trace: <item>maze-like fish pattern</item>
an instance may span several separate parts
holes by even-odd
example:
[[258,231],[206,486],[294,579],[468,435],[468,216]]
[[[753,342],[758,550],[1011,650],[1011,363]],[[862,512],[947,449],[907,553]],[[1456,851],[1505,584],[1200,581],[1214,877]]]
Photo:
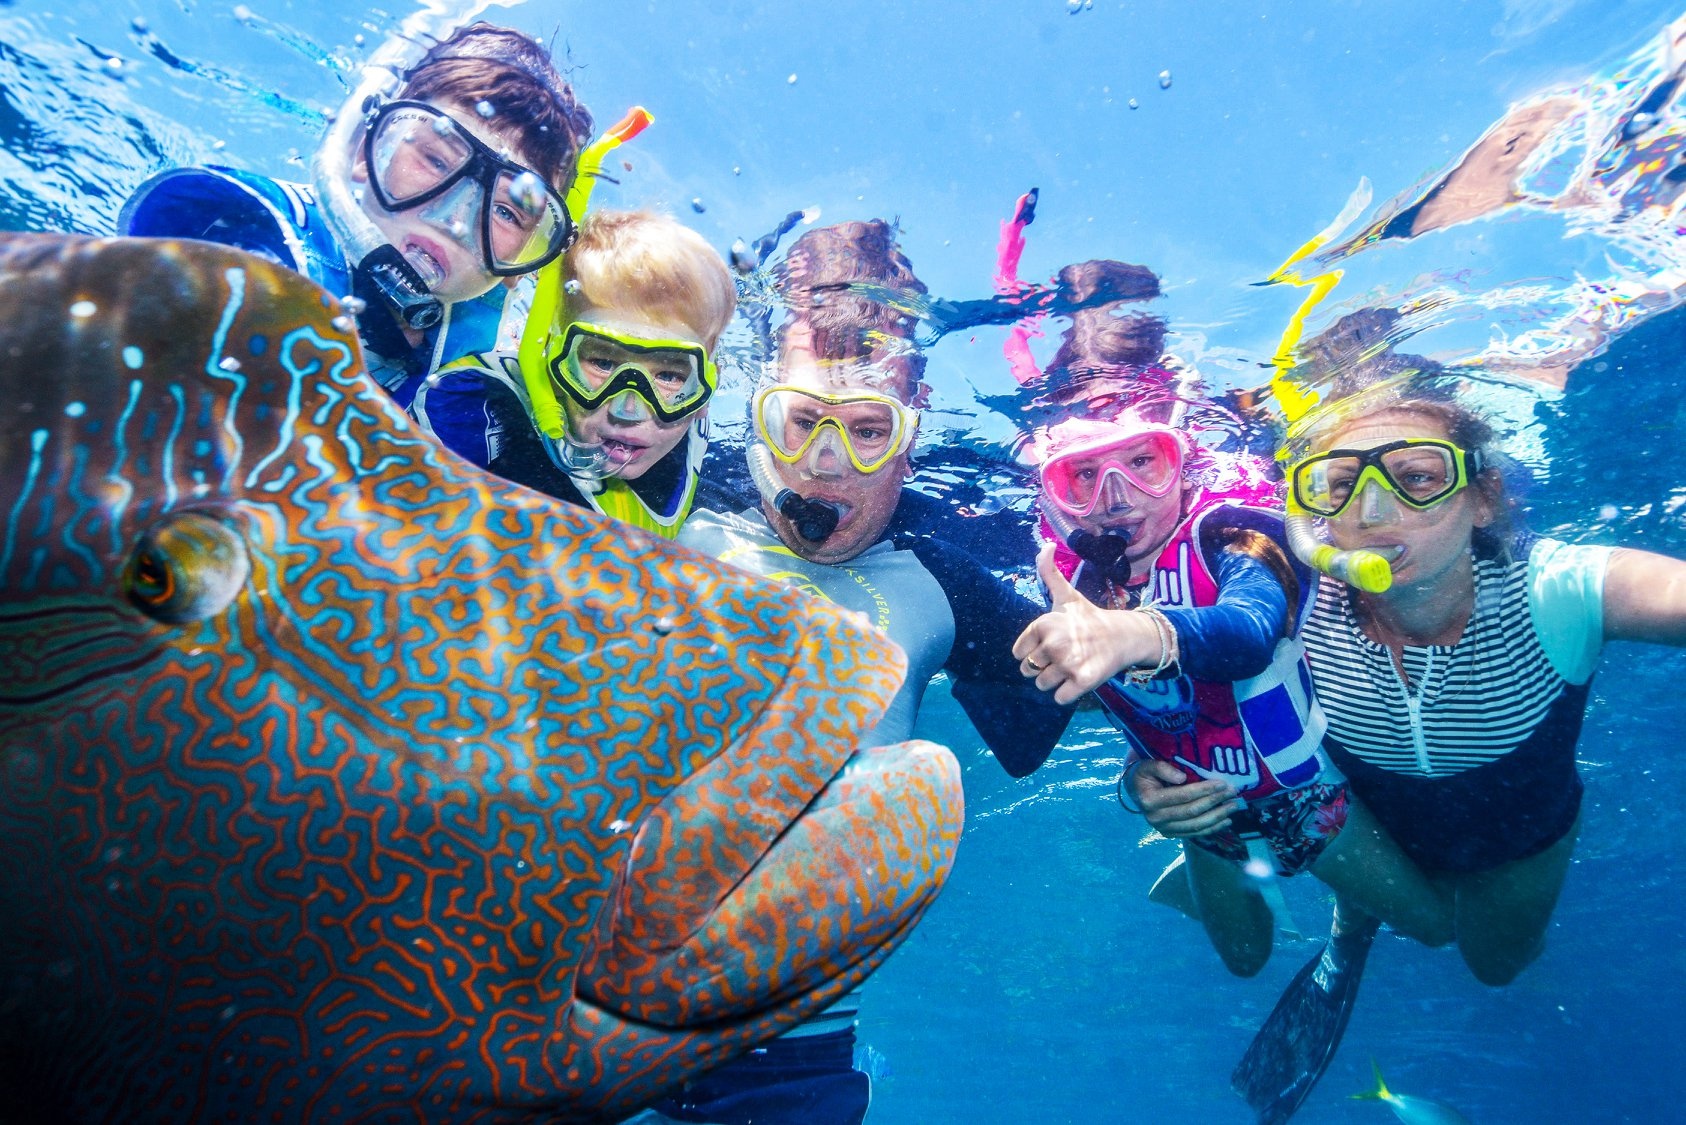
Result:
[[852,757],[856,733],[873,723],[903,675],[901,654],[863,622],[623,527],[483,476],[417,435],[362,371],[352,327],[329,297],[297,277],[232,251],[194,244],[8,236],[0,246],[0,595],[0,1091],[0,1101],[60,1120],[610,1120],[801,1018],[865,976],[906,934],[945,879],[961,825],[958,770],[946,750],[916,743]]

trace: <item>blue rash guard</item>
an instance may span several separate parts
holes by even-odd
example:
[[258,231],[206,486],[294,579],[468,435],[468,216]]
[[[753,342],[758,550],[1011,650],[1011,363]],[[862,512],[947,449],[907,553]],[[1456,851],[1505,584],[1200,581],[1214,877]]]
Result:
[[[197,239],[234,247],[303,273],[336,297],[354,293],[351,270],[309,186],[270,179],[232,168],[214,167],[172,169],[149,178],[123,206],[119,219],[120,234],[141,237]],[[481,297],[447,305],[440,325],[428,331],[419,345],[411,346],[393,316],[372,307],[359,316],[359,326],[370,374],[407,410],[423,378],[447,362],[472,352],[515,346],[525,310],[525,298],[500,283]],[[442,432],[475,429],[477,418],[450,419],[441,410],[438,425]]]
[[1258,675],[1271,665],[1277,642],[1288,633],[1288,596],[1270,569],[1253,557],[1230,550],[1222,550],[1214,561],[1220,590],[1216,605],[1197,608],[1163,607],[1163,613],[1177,634],[1180,668],[1193,679],[1221,682],[1244,680]]

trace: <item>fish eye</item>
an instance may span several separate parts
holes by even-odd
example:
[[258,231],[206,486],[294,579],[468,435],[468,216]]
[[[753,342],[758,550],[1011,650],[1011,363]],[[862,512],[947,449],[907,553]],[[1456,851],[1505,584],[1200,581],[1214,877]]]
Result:
[[227,523],[205,512],[189,511],[168,514],[142,532],[125,569],[123,582],[128,599],[141,612],[165,625],[181,625],[205,619],[223,611],[243,588],[250,574],[250,562],[243,539]]

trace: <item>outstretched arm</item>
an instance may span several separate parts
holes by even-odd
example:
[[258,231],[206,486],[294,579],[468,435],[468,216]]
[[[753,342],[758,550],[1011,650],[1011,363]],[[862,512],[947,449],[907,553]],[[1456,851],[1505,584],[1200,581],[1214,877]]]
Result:
[[1636,640],[1686,647],[1686,562],[1654,553],[1630,549],[1618,549],[1611,554],[1605,573],[1603,602],[1605,640]]

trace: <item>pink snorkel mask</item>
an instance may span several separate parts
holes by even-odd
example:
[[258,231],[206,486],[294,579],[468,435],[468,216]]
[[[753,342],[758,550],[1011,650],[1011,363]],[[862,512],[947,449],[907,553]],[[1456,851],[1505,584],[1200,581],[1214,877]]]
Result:
[[1040,467],[1041,491],[1050,504],[1072,517],[1086,518],[1117,504],[1127,504],[1130,486],[1155,498],[1166,496],[1180,483],[1186,452],[1185,437],[1174,428],[1124,415],[1115,421],[1069,420],[1050,428],[1038,444],[1045,450]]
[[1115,585],[1126,586],[1132,574],[1128,558],[1129,536],[1117,531],[1091,531],[1081,526],[1080,520],[1130,503],[1131,488],[1156,498],[1167,496],[1180,483],[1186,452],[1186,438],[1175,428],[1126,413],[1112,421],[1072,418],[1047,429],[1037,442],[1043,498],[1042,512],[1050,528],[1068,548]]

